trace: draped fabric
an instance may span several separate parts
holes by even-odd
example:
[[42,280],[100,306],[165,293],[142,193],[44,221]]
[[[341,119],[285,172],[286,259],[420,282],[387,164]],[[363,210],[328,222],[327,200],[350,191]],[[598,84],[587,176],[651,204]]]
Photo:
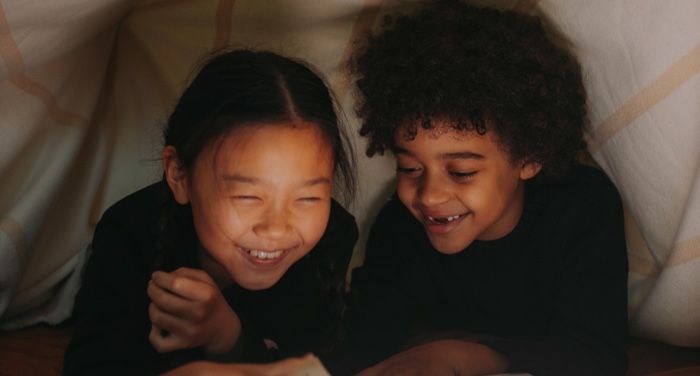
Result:
[[[381,24],[382,15],[399,7],[411,7],[417,1],[377,0],[334,0],[321,2],[310,0],[72,0],[46,1],[0,0],[0,325],[7,330],[39,322],[58,323],[69,316],[92,231],[103,211],[121,197],[160,178],[161,129],[194,68],[207,53],[228,45],[270,50],[309,61],[325,75],[343,110],[357,151],[360,189],[356,202],[350,206],[365,237],[374,215],[393,188],[394,167],[392,157],[364,158],[364,141],[358,137],[352,89],[344,67],[356,40]],[[627,208],[628,249],[630,264],[630,316],[633,333],[675,344],[700,346],[700,74],[700,3],[694,0],[594,0],[582,2],[547,0],[476,1],[546,16],[570,40],[583,66],[590,99],[592,127],[587,134],[591,156],[616,184]],[[364,254],[360,238],[353,265],[360,263]]]

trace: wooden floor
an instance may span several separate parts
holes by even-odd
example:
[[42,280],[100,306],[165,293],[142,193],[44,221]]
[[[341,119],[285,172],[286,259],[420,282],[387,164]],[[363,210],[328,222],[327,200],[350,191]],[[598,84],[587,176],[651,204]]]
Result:
[[[65,349],[70,339],[71,331],[68,325],[56,327],[39,326],[12,332],[0,332],[0,376],[46,376],[61,375],[62,360]],[[628,376],[700,376],[700,348],[691,349],[674,347],[651,341],[634,339],[629,347],[630,366]]]
[[11,332],[0,331],[0,376],[45,376],[61,375],[64,351],[70,339],[71,331],[69,326],[50,327],[46,326],[38,326],[30,328]]

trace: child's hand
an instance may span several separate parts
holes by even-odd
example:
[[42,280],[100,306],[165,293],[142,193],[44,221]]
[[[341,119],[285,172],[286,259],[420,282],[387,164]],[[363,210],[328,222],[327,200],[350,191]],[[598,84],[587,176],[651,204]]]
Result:
[[499,373],[505,371],[507,364],[506,360],[499,354],[487,347],[477,343],[458,340],[437,340],[418,346],[397,354],[361,372],[358,376],[401,375],[460,375],[464,376],[475,375],[486,375]]
[[264,364],[227,364],[208,362],[196,362],[190,363],[172,370],[161,376],[195,376],[200,375],[215,376],[219,375],[224,376],[330,376],[319,360],[312,354],[308,354],[304,356],[296,358],[290,358],[275,362]]
[[237,315],[227,303],[216,284],[205,271],[187,268],[181,268],[171,273],[156,271],[148,285],[147,292],[152,301],[149,307],[149,315],[152,325],[149,340],[158,352],[168,352],[180,349],[204,346],[205,351],[213,354],[224,353],[231,350],[237,341],[241,331],[241,324]]

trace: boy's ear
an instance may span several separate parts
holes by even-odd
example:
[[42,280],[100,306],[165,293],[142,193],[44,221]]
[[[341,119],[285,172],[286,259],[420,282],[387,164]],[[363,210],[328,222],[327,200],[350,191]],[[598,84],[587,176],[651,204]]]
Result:
[[164,148],[162,154],[162,160],[165,178],[172,192],[175,199],[178,203],[183,205],[189,203],[189,181],[187,172],[181,165],[175,148],[169,145]]
[[532,178],[540,172],[542,167],[541,163],[537,162],[529,161],[524,161],[521,169],[520,176],[521,180],[527,180]]

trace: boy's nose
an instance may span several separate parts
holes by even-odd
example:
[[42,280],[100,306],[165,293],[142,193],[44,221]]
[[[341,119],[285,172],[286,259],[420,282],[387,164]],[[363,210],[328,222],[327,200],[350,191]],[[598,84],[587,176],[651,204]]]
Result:
[[446,184],[435,177],[426,176],[422,181],[417,191],[417,195],[420,202],[423,206],[428,207],[443,203],[449,200],[450,194],[446,186]]

